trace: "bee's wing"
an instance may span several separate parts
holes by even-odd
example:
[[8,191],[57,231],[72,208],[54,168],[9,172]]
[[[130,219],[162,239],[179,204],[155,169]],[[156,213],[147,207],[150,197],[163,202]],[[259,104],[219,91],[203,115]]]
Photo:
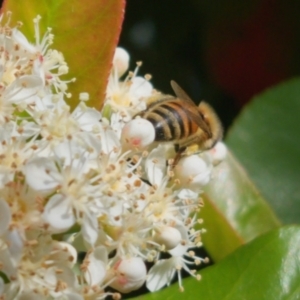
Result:
[[192,104],[194,105],[192,105],[188,102],[187,101],[183,107],[183,108],[187,113],[187,114],[192,121],[196,123],[198,127],[204,131],[208,136],[209,137],[211,137],[212,134],[210,129],[208,125],[205,121],[203,117],[199,111],[197,106],[193,103]]
[[185,104],[184,109],[188,114],[189,116],[198,126],[200,128],[206,133],[210,136],[211,136],[211,131],[209,127],[204,120],[196,105],[193,101],[187,94],[175,81],[171,80],[171,85],[177,97],[186,102],[186,106]]
[[171,80],[171,84],[172,88],[175,93],[177,97],[191,104],[191,105],[195,105],[195,103],[193,101],[181,87],[173,80]]

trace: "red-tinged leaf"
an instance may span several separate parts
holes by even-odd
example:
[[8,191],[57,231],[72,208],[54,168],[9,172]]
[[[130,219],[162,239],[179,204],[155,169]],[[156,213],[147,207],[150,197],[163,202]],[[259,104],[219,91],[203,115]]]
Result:
[[3,10],[13,12],[12,17],[12,22],[20,21],[24,24],[21,30],[27,36],[29,40],[34,41],[34,29],[32,19],[38,15],[41,15],[40,30],[43,35],[47,27],[51,27],[55,36],[54,43],[52,48],[61,51],[64,55],[65,59],[69,66],[70,70],[67,78],[76,78],[76,83],[69,84],[69,90],[73,95],[70,104],[74,107],[78,101],[78,96],[80,92],[87,92],[91,95],[88,104],[99,109],[102,105],[115,48],[118,42],[124,15],[125,0],[90,0],[87,2],[79,0],[5,0]]

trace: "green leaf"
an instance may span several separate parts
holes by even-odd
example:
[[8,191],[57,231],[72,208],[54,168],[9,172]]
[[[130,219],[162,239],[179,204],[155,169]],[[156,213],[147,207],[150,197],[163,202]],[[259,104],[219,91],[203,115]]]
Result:
[[169,288],[153,294],[144,295],[134,299],[153,300],[166,300],[183,298],[186,300],[193,300],[198,298],[202,300],[285,300],[300,300],[300,254],[299,250],[300,240],[300,226],[288,226],[271,232],[256,239],[246,245],[241,247],[221,262],[205,269],[201,273],[202,279],[199,283],[192,278],[184,280],[185,293],[179,294],[177,283]]
[[254,98],[252,102],[247,106],[238,118],[231,129],[227,137],[227,142],[233,152],[246,169],[250,177],[264,196],[275,210],[280,218],[286,223],[300,222],[300,154],[299,122],[300,102],[300,79],[298,78],[279,85],[277,87],[270,89]]
[[213,178],[209,184],[205,189],[204,200],[204,207],[199,215],[204,219],[204,226],[207,230],[207,233],[203,235],[203,242],[206,249],[215,262],[222,259],[241,245],[270,230],[279,227],[280,224],[273,212],[252,183],[243,169],[229,152],[226,159],[214,169]]
[[24,25],[20,30],[26,35],[29,40],[34,41],[34,28],[32,20],[38,15],[43,16],[40,25],[40,31],[43,35],[47,27],[51,27],[55,36],[52,48],[62,52],[69,66],[70,71],[66,79],[76,78],[76,83],[69,84],[69,90],[73,95],[72,100],[68,102],[74,107],[78,101],[78,96],[80,92],[89,92],[91,100],[87,104],[100,109],[103,103],[108,77],[110,70],[115,48],[118,42],[122,24],[124,13],[125,0],[89,0],[88,2],[79,0],[6,0],[4,4],[4,11],[13,11],[11,24],[15,24],[16,21],[22,21]]

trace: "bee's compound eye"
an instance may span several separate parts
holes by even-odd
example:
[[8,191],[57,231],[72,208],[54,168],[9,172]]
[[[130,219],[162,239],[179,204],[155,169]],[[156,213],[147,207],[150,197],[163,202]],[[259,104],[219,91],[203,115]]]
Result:
[[155,131],[153,125],[147,120],[142,118],[138,118],[130,121],[124,127],[123,126],[121,139],[123,147],[127,150],[132,149],[139,149],[139,150],[144,148],[151,144],[154,141],[155,137]]

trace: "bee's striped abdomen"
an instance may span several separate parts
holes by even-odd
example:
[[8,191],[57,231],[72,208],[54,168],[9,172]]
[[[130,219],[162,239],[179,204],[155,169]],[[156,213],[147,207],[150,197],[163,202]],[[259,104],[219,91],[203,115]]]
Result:
[[156,107],[146,113],[144,117],[153,124],[155,131],[155,141],[168,141],[172,140],[172,131],[169,126],[167,118],[168,114],[167,110],[165,108],[157,107]]
[[184,108],[185,103],[182,103],[182,101],[177,101],[177,99],[173,99],[173,100],[160,103],[149,108],[143,117],[152,123],[155,129],[156,134],[155,141],[171,141],[180,140],[188,137],[196,132],[198,128],[197,124],[190,119],[188,113]]

